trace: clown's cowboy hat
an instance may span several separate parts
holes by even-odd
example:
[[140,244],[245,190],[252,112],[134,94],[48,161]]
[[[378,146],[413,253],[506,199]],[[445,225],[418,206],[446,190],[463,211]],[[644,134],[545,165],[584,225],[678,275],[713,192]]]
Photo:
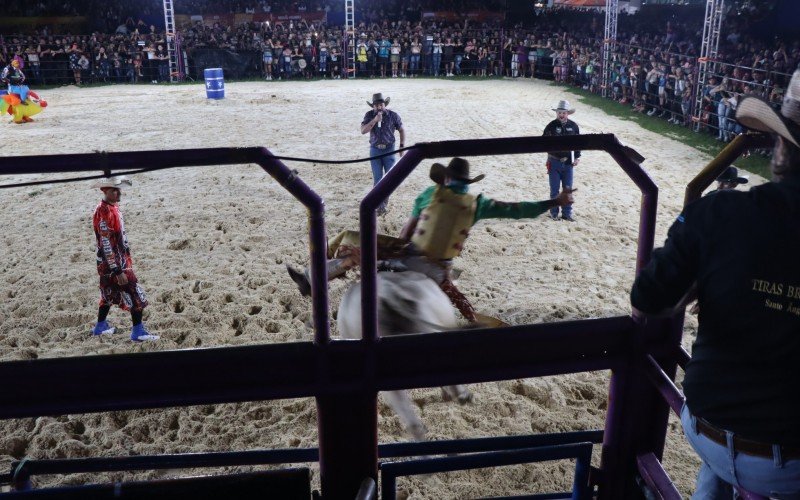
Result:
[[441,185],[445,182],[445,178],[449,178],[461,181],[467,184],[471,184],[482,180],[485,176],[481,174],[473,178],[469,178],[469,162],[463,158],[455,157],[449,163],[446,167],[442,164],[438,163],[434,163],[431,167],[430,172],[430,178],[436,183]]
[[382,93],[375,93],[372,98],[372,102],[367,101],[368,106],[373,106],[378,103],[382,102],[386,105],[388,106],[390,102],[390,97],[387,96],[384,100]]
[[114,177],[101,179],[92,184],[93,189],[101,189],[111,188],[120,189],[125,188],[132,187],[132,181],[128,179],[124,176]]
[[552,110],[557,112],[561,111],[565,111],[569,114],[573,114],[575,111],[575,109],[571,108],[569,102],[566,100],[561,100],[557,103],[559,104],[554,108]]
[[781,109],[779,113],[765,101],[757,97],[748,96],[741,100],[736,111],[736,119],[744,126],[750,129],[776,134],[800,148],[800,67],[795,72],[786,90]]

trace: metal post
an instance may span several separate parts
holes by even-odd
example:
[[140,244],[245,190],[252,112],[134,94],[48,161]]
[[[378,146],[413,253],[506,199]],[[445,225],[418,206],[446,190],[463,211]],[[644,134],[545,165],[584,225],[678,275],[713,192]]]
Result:
[[696,125],[694,130],[699,131],[701,126],[701,122],[703,102],[703,90],[707,82],[708,77],[715,73],[724,4],[724,0],[707,0],[703,32],[700,55],[698,59],[698,74],[696,82],[697,87],[695,90],[695,104],[694,116]]
[[[320,473],[321,486],[323,497],[332,499],[355,498],[364,479],[369,477],[377,482],[378,470],[377,402],[377,392],[365,392],[359,393],[335,394],[316,397],[318,417]],[[346,432],[357,428],[359,432]]]
[[356,74],[356,56],[357,48],[354,15],[354,0],[345,0],[345,30],[346,34],[345,59],[345,67],[348,74],[346,76],[349,78],[355,78]]
[[603,57],[602,93],[604,97],[608,97],[612,83],[611,80],[611,70],[613,62],[613,56],[616,46],[618,15],[618,0],[606,0],[606,10],[604,34]]
[[163,0],[163,4],[165,23],[165,34],[169,65],[169,76],[170,82],[176,82],[179,80],[178,76],[178,53],[175,44],[176,32],[174,16],[173,4],[172,0]]

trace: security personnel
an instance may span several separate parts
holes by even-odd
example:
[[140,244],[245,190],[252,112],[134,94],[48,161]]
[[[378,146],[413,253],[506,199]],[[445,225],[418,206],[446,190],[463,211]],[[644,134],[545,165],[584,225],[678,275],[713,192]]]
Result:
[[[548,153],[547,168],[549,179],[551,198],[555,198],[561,190],[570,190],[573,185],[573,167],[578,165],[581,154],[581,151],[561,151]],[[579,135],[579,126],[567,117],[576,111],[570,108],[569,102],[562,99],[554,110],[557,114],[557,118],[549,123],[544,129],[543,136],[562,136]],[[573,222],[571,204],[562,207],[562,213],[561,220]],[[558,221],[558,206],[550,209],[550,218]]]

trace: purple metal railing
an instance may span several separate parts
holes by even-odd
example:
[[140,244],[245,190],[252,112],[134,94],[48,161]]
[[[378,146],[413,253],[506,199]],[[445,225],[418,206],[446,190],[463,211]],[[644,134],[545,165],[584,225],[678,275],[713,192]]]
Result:
[[[636,275],[649,260],[653,248],[658,189],[649,176],[638,164],[644,159],[634,151],[624,147],[611,133],[568,137],[528,137],[451,141],[418,144],[416,148],[405,155],[381,180],[363,200],[360,207],[362,244],[362,332],[366,342],[374,343],[377,338],[377,261],[376,208],[392,193],[423,159],[440,157],[538,153],[561,150],[603,150],[609,153],[642,192],[642,206],[640,219],[636,266]],[[609,388],[610,395],[603,455],[603,462],[608,465],[609,488],[599,490],[602,498],[613,498],[627,490],[626,479],[622,479],[626,462],[632,462],[635,444],[630,434],[622,430],[629,425],[645,425],[634,420],[623,419],[624,408],[634,408],[633,402],[652,390],[641,382],[627,383],[632,377],[630,362],[627,367],[622,364],[616,366]],[[666,418],[666,411],[659,407],[659,401],[650,393],[650,404],[639,405],[636,410],[660,412]],[[661,437],[662,443],[666,434],[665,425]]]
[[659,500],[681,500],[682,498],[680,494],[664,470],[658,458],[652,453],[645,453],[637,456],[637,464],[638,470],[647,485],[656,493]]
[[649,176],[634,159],[639,155],[622,145],[613,134],[588,134],[569,137],[526,137],[446,141],[416,144],[414,149],[406,153],[361,202],[360,213],[360,227],[362,238],[362,295],[363,335],[365,340],[372,342],[377,338],[376,264],[377,256],[376,210],[379,204],[390,196],[423,159],[457,156],[467,157],[472,156],[542,153],[561,150],[603,150],[609,153],[642,192],[642,214],[640,218],[636,268],[637,273],[648,260],[652,251],[655,228],[655,211],[657,203],[657,187]]
[[312,271],[312,279],[315,337],[316,343],[326,343],[330,338],[328,322],[327,273],[325,265],[326,251],[324,201],[300,179],[295,171],[289,169],[266,148],[249,147],[245,148],[213,148],[178,150],[122,152],[101,152],[84,154],[42,155],[19,157],[0,157],[0,175],[67,172],[103,172],[107,175],[123,173],[128,170],[143,169],[158,169],[254,163],[258,164],[291,194],[309,209],[310,236],[309,242]]
[[[590,370],[613,369],[611,395],[603,446],[603,464],[607,485],[600,490],[600,498],[618,498],[625,492],[624,483],[614,481],[614,475],[626,474],[636,458],[631,443],[620,438],[626,425],[618,395],[624,395],[623,401],[633,401],[642,387],[626,385],[632,374],[629,360],[637,329],[630,316],[482,330],[472,330],[378,340],[376,305],[376,207],[426,158],[535,153],[574,149],[608,151],[643,193],[636,266],[637,272],[649,259],[653,244],[657,187],[639,165],[640,157],[620,144],[612,134],[569,137],[528,137],[423,143],[410,150],[361,202],[363,309],[364,341],[331,341],[329,336],[324,203],[317,195],[265,148],[216,148],[199,150],[142,152],[0,158],[0,174],[94,171],[117,173],[122,170],[245,163],[257,163],[309,209],[312,300],[316,342],[252,346],[0,363],[0,379],[16,381],[5,389],[5,404],[0,406],[0,419],[54,414],[315,396],[318,403],[321,481],[324,495],[336,498],[354,495],[365,477],[377,478],[377,390],[513,379]],[[143,369],[162,383],[146,388],[125,382],[125,374]],[[190,382],[177,373],[195,373]],[[220,368],[211,373],[206,368],[212,364]],[[666,433],[666,427],[653,433]],[[663,334],[648,338],[663,339]]]

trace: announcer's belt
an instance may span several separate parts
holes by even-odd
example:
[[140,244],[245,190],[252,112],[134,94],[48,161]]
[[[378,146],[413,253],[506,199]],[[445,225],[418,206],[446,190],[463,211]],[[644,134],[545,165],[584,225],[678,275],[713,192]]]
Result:
[[[747,439],[734,435],[733,440],[734,450],[749,455],[769,458],[773,458],[773,445],[769,443],[765,443]],[[709,422],[697,416],[696,423],[697,432],[704,435],[714,442],[727,447],[727,436],[725,431],[716,427]],[[781,456],[783,460],[790,460],[800,458],[800,448],[780,446]]]
[[389,143],[391,144],[375,144],[372,146],[378,149],[386,149],[392,147],[393,147],[393,143]]
[[570,159],[566,157],[558,157],[553,155],[549,155],[548,154],[549,158],[565,163]]

